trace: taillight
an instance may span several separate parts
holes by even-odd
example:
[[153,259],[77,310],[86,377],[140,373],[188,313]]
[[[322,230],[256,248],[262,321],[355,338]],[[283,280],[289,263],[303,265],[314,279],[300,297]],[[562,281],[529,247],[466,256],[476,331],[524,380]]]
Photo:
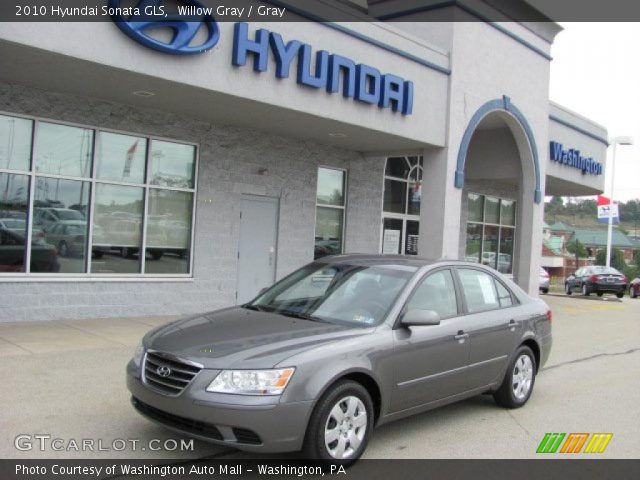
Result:
[[553,318],[552,311],[550,310],[551,309],[547,310],[546,314],[547,318],[550,323],[552,322],[552,316]]
[[623,274],[621,281],[622,279],[622,282],[626,284],[628,280],[626,276],[624,275]]
[[600,276],[598,275],[593,275],[590,277],[590,281],[593,282],[598,282],[596,281],[600,280]]

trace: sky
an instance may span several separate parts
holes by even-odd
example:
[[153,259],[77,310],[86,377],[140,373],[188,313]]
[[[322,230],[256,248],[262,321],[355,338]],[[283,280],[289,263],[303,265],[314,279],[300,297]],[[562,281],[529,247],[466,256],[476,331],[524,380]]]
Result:
[[[614,198],[623,201],[640,198],[640,56],[637,49],[640,44],[640,23],[561,23],[564,30],[556,36],[552,49],[550,96],[552,100],[606,127],[610,137],[623,135],[634,137],[634,146],[618,146],[615,165],[615,181]],[[608,167],[605,172],[605,194],[609,194],[611,179],[608,173],[612,170]],[[607,166],[610,167],[613,148],[609,146]]]

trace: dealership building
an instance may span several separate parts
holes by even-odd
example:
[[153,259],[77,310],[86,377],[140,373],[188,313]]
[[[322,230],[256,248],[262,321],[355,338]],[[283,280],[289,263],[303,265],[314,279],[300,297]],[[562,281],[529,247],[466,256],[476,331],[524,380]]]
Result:
[[[402,1],[344,1],[329,4],[353,21],[321,22],[310,12],[292,11],[300,22],[216,21],[205,17],[197,33],[182,43],[161,32],[151,35],[114,21],[52,23],[0,23],[0,322],[196,313],[248,301],[262,288],[318,257],[341,253],[404,254],[482,262],[512,276],[526,291],[537,294],[545,195],[592,195],[603,191],[608,132],[600,125],[549,101],[550,48],[560,27],[552,22],[484,21],[489,3],[423,2],[424,8],[404,8]],[[520,9],[533,9],[527,1],[517,1]]]

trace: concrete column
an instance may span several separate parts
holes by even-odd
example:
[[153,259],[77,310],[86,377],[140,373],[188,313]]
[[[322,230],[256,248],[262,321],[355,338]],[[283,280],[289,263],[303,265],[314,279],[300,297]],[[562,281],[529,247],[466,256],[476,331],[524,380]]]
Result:
[[452,152],[447,148],[424,151],[423,180],[418,249],[418,255],[425,257],[435,259],[441,258],[458,259],[459,255],[461,202],[463,193],[462,189],[455,188],[453,176],[455,172],[454,164],[449,157]]

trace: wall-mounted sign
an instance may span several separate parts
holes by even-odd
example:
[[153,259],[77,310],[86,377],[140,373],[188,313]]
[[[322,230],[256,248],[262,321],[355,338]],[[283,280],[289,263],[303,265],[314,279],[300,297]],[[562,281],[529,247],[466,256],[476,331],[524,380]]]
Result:
[[[280,34],[264,29],[258,29],[250,36],[248,23],[239,22],[234,25],[232,64],[237,67],[245,66],[251,56],[254,71],[267,72],[271,57],[275,62],[275,77],[288,78],[295,60],[297,85],[325,90],[330,93],[342,92],[343,97],[408,115],[412,113],[414,89],[414,82],[390,73],[383,73],[374,67],[325,50],[313,51],[311,46],[298,40],[284,40]],[[112,19],[125,34],[142,45],[164,53],[183,55],[202,53],[216,46],[220,36],[219,27],[209,9],[204,8],[197,0],[179,0],[179,12],[166,12],[162,0],[138,0],[138,6],[129,11],[120,7],[121,0],[109,0],[109,7],[113,9]],[[161,40],[153,33],[160,28],[172,29],[173,33],[169,41]],[[202,26],[207,30],[206,40],[196,45],[191,45]],[[189,13],[184,16],[181,11]],[[154,12],[162,12],[161,16]]]
[[400,251],[400,237],[401,233],[400,230],[385,229],[383,233],[383,243],[382,254],[398,254]]
[[583,174],[601,175],[603,172],[603,165],[595,160],[591,157],[586,157],[582,156],[580,151],[576,149],[564,149],[562,144],[555,141],[550,141],[550,160],[582,170]]

